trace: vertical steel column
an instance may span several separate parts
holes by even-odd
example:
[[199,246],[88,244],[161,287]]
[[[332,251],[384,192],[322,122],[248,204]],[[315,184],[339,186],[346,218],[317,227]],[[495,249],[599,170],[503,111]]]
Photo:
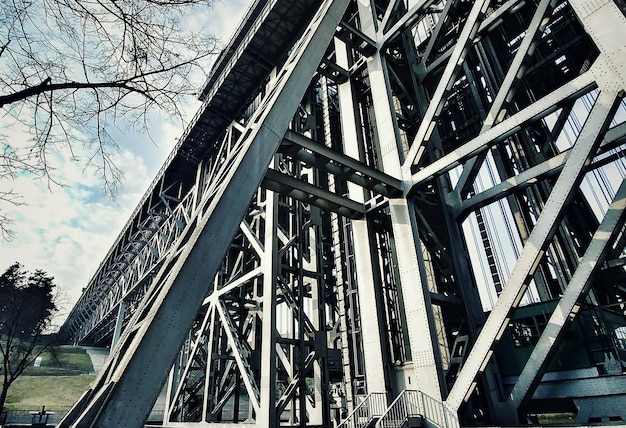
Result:
[[274,192],[266,190],[265,209],[264,253],[261,265],[263,271],[262,326],[261,350],[260,407],[256,422],[259,427],[267,426],[268,427],[277,426],[276,401],[276,361],[277,357],[276,350],[276,310],[275,306],[276,296],[276,281],[278,257],[276,232],[278,203],[278,199]]
[[[386,370],[385,365],[387,358],[384,351],[383,334],[380,328],[379,321],[383,315],[379,312],[378,302],[379,286],[373,281],[372,252],[366,220],[352,220],[352,236],[355,252],[355,261],[358,284],[358,295],[361,311],[367,311],[367,315],[360,318],[361,322],[366,380],[367,392],[387,392]],[[344,145],[344,154],[360,160],[359,139],[356,127],[358,123],[351,84],[349,79],[347,82],[338,85],[338,92],[341,115],[341,121]],[[338,66],[349,68],[346,46],[337,39],[335,45]],[[349,197],[358,202],[364,202],[363,188],[348,182]]]
[[418,251],[420,243],[415,231],[417,227],[414,216],[406,200],[390,200],[390,212],[393,225],[400,281],[404,304],[404,312],[407,322],[407,327],[411,349],[412,363],[416,379],[417,389],[440,401],[446,389],[443,375],[441,371],[442,365],[438,345],[437,331],[433,314],[429,291],[424,282],[418,258],[423,256]]
[[[343,383],[341,391],[344,395],[345,403],[345,410],[349,413],[354,409],[353,382],[349,341],[347,313],[346,308],[346,284],[349,278],[344,277],[344,269],[343,264],[345,260],[342,254],[342,236],[340,228],[344,220],[336,212],[330,212],[330,228],[332,247],[332,253],[334,257],[332,264],[334,271],[336,304],[334,310],[337,318],[333,320],[338,325],[341,344],[341,352]],[[324,135],[324,142],[327,148],[332,148],[333,142],[329,87],[329,82],[328,78],[322,78],[322,100]],[[327,174],[328,184],[328,191],[338,194],[340,190],[333,174]],[[335,419],[335,415],[331,414],[332,419]],[[337,386],[330,384],[330,388]]]
[[[208,420],[210,411],[209,406],[210,394],[209,389],[212,376],[212,369],[211,361],[207,361],[203,389],[203,401],[202,408],[203,406],[202,414],[203,420]],[[216,323],[216,312],[212,306],[209,310],[208,319],[208,325],[211,326],[208,337],[206,338],[207,342],[207,347],[210,353],[214,342],[215,329],[214,327]],[[164,422],[169,421],[169,414],[166,412],[164,416]],[[169,406],[169,399],[168,404]]]
[[[415,222],[406,199],[396,199],[389,202],[400,281],[400,289],[405,303],[404,312],[406,319],[413,366],[418,390],[440,400],[445,389],[441,365],[436,328],[431,306],[429,290],[423,285],[418,259],[421,255],[419,240]],[[401,175],[401,157],[403,157],[397,123],[393,114],[393,104],[391,98],[391,92],[382,55],[378,50],[367,62],[367,66],[375,120],[376,139],[379,145],[383,171],[397,177]],[[358,4],[361,29],[366,35],[375,39],[378,34],[374,15],[370,3],[360,0]]]

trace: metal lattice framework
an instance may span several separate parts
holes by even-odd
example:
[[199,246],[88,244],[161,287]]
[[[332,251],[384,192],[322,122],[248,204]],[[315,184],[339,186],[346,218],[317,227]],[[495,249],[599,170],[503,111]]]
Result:
[[59,332],[66,342],[113,347],[108,361],[95,383],[59,425],[63,427],[143,426],[160,392],[165,390],[163,426],[247,423],[257,426],[399,427],[425,419],[435,426],[524,423],[545,414],[569,415],[579,423],[625,419],[623,402],[626,398],[625,242],[626,166],[623,159],[626,130],[626,44],[626,7],[621,0],[465,1],[274,0],[254,3],[215,66],[202,94],[204,103]]

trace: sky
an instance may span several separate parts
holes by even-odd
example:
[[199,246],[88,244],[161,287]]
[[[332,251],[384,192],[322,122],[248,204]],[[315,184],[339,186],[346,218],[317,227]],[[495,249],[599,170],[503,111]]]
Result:
[[[114,130],[119,148],[114,155],[116,164],[124,173],[123,183],[114,201],[102,192],[102,182],[89,171],[85,171],[82,164],[74,162],[67,156],[57,155],[51,159],[63,183],[62,187],[24,175],[18,175],[9,183],[0,183],[5,188],[11,188],[22,197],[20,206],[2,205],[0,209],[15,221],[11,228],[16,233],[11,241],[0,241],[0,272],[4,272],[13,262],[19,262],[28,271],[42,270],[53,277],[58,290],[60,311],[56,321],[60,324],[69,312],[108,251],[175,144],[176,140],[184,132],[182,127],[154,117],[151,123],[151,137]],[[225,44],[238,25],[252,0],[217,0],[212,9],[204,16],[194,16],[194,20],[202,22],[208,33],[218,36]],[[10,138],[26,141],[29,136],[15,126],[9,130]],[[199,106],[199,102],[195,102],[186,107],[191,118]],[[0,126],[7,120],[0,109]]]

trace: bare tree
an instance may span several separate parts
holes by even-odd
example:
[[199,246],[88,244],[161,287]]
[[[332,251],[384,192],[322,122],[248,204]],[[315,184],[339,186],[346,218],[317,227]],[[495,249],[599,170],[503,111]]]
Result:
[[[53,181],[57,180],[51,169],[49,158],[51,154],[68,153],[71,158],[96,169],[106,193],[114,195],[122,175],[110,156],[116,144],[110,133],[111,127],[146,127],[148,115],[157,109],[176,119],[183,119],[180,107],[181,97],[192,95],[196,92],[212,55],[216,50],[216,38],[188,25],[190,17],[202,15],[214,0],[7,0],[0,2],[0,110],[0,180],[9,180],[17,174],[27,173]],[[29,141],[13,141],[7,131],[22,128],[30,137]],[[0,201],[19,202],[9,189],[0,194]],[[0,211],[0,230],[8,231]],[[80,160],[77,153],[88,153]]]

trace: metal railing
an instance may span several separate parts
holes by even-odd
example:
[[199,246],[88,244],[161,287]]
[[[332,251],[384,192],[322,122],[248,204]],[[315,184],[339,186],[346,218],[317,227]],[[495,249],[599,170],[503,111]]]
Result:
[[365,428],[377,418],[381,417],[385,412],[387,405],[386,393],[373,392],[368,394],[364,399],[337,428]]
[[[29,408],[27,409],[16,409],[8,410],[0,414],[0,427],[4,424],[26,425],[30,425],[37,422],[40,422],[39,414],[39,410],[34,408]],[[69,408],[62,408],[60,409],[55,409],[50,412],[46,412],[45,419],[48,425],[53,425],[59,422],[65,415],[68,412]]]
[[427,423],[427,426],[442,428],[460,428],[460,424],[458,419],[458,415],[447,407],[443,402],[420,391],[418,391],[420,395],[420,403],[422,415]]
[[439,428],[460,428],[458,417],[439,400],[429,396],[421,391],[413,390],[405,390],[395,399],[376,424],[376,428],[400,428],[409,420],[421,421],[425,426]]
[[418,391],[406,390],[399,394],[381,417],[376,424],[376,428],[401,428],[404,423],[410,418],[421,418],[422,414],[421,409],[422,393]]

